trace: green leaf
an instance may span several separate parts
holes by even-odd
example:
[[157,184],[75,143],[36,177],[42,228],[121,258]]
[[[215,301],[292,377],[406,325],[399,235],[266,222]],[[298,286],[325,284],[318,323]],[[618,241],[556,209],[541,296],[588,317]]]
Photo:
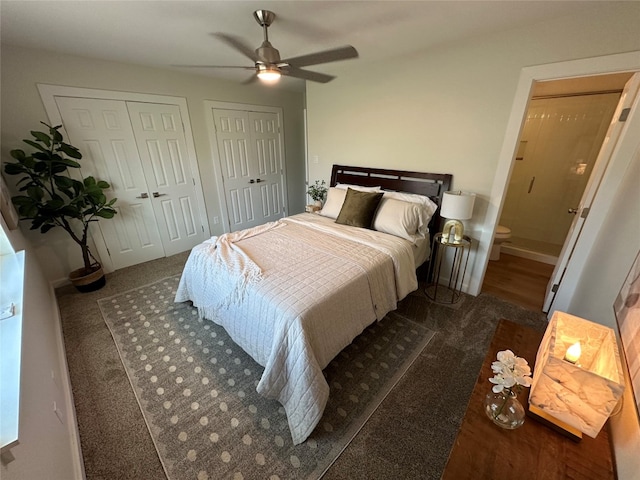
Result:
[[25,158],[25,156],[26,156],[24,151],[20,149],[15,149],[10,151],[10,155],[14,158],[18,160]]
[[65,143],[61,143],[57,150],[61,151],[71,158],[80,159],[82,158],[82,155],[79,150],[75,147]]
[[33,136],[39,141],[43,143],[48,147],[51,145],[51,138],[46,134],[42,132],[36,131],[31,131],[32,136]]
[[11,200],[16,207],[18,207],[22,205],[33,205],[34,203],[33,198],[29,197],[25,197],[24,195],[19,195],[15,197],[11,197]]
[[97,212],[96,211],[96,216],[109,219],[109,218],[113,218],[116,212],[111,210],[104,209]]
[[25,172],[25,168],[21,165],[17,163],[7,163],[4,168],[5,172],[9,175],[15,175],[20,174]]
[[64,158],[62,158],[55,163],[58,163],[63,164],[68,167],[76,168],[80,168],[81,165],[77,162],[70,159]]
[[42,188],[38,186],[29,186],[26,191],[29,197],[38,201],[42,200],[44,196],[44,192]]
[[48,150],[44,147],[39,144],[31,140],[25,139],[23,141],[29,145],[43,152],[48,152]]
[[97,182],[97,186],[102,189],[108,189],[110,188],[110,184],[108,182],[100,180],[100,181]]
[[87,176],[89,177],[84,178],[83,182],[85,186],[89,187],[90,186],[96,185],[96,181],[94,177],[92,176]]
[[56,185],[60,188],[68,188],[72,187],[73,183],[72,179],[66,176],[63,176],[57,175],[55,176],[54,177],[54,181]]

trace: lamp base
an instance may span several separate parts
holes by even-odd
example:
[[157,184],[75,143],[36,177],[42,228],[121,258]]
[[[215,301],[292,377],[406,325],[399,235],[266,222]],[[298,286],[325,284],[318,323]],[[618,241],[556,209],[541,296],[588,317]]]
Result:
[[582,432],[548,414],[534,405],[529,404],[528,411],[528,415],[552,429],[576,442],[580,442],[582,438]]
[[446,243],[457,244],[461,243],[463,238],[464,228],[463,223],[459,220],[453,219],[449,219],[444,225],[441,238],[442,243]]

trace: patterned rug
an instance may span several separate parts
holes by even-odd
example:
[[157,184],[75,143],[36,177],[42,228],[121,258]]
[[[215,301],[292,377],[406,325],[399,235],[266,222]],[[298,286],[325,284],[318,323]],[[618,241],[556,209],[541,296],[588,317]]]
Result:
[[318,479],[328,469],[433,337],[434,332],[393,312],[367,329],[333,360],[324,372],[331,389],[327,407],[319,424],[307,441],[295,447],[292,443],[284,410],[278,402],[261,397],[254,391],[264,369],[233,342],[222,327],[198,317],[197,310],[188,303],[175,304],[173,300],[179,279],[178,275],[97,302],[111,332],[167,476],[171,480],[196,479]]

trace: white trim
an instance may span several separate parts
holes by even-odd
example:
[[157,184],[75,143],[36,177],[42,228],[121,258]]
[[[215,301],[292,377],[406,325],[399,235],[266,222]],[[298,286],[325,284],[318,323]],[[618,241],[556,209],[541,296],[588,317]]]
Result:
[[[37,86],[47,114],[51,123],[55,125],[62,124],[62,119],[54,97],[66,97],[100,99],[147,103],[175,105],[179,108],[184,128],[187,152],[194,181],[196,199],[199,210],[199,217],[204,230],[205,238],[211,237],[210,228],[207,215],[201,179],[191,125],[187,102],[185,98],[180,97],[132,92],[114,91],[44,84],[38,84]],[[114,268],[107,251],[106,243],[98,229],[91,229],[91,235],[105,272],[113,272]]]
[[222,219],[223,227],[223,231],[227,234],[230,230],[230,225],[222,172],[220,167],[221,157],[219,152],[213,110],[218,109],[272,113],[277,116],[280,141],[280,154],[282,163],[283,195],[283,206],[287,215],[289,214],[288,196],[287,191],[288,185],[286,171],[286,161],[284,147],[284,136],[283,109],[280,107],[217,101],[209,100],[204,100],[205,114],[205,119],[212,157],[216,186]]
[[[479,275],[474,275],[470,282],[469,294],[478,295],[481,289],[488,262],[495,231],[502,208],[506,191],[513,166],[513,161],[528,105],[531,92],[534,82],[574,77],[592,76],[602,74],[640,70],[640,50],[626,53],[527,67],[522,69],[507,126],[493,182],[487,210],[483,223],[485,227],[480,236],[476,262],[479,267]],[[615,163],[616,159],[612,158],[611,163]]]

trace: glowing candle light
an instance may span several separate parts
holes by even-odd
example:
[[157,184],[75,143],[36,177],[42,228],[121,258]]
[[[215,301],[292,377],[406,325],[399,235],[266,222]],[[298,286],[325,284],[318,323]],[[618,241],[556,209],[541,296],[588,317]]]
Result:
[[581,353],[581,349],[580,342],[576,342],[576,343],[570,346],[567,350],[565,354],[564,360],[565,360],[573,364],[574,364],[579,360]]

